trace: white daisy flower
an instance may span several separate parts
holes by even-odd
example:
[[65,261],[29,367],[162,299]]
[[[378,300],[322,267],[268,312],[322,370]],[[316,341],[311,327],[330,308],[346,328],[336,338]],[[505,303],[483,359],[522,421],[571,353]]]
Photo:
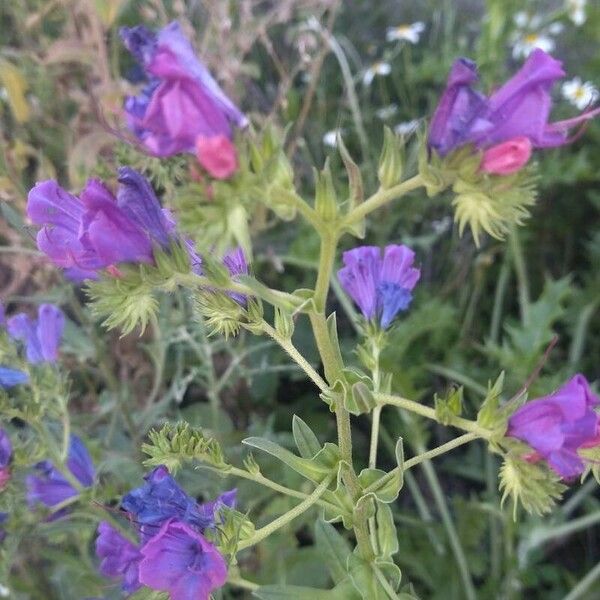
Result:
[[337,147],[337,141],[338,135],[342,136],[341,135],[343,131],[339,128],[336,128],[325,133],[323,137],[323,141],[324,145],[333,148]]
[[398,135],[407,136],[413,133],[418,129],[420,122],[417,118],[409,121],[398,123],[394,128],[394,132]]
[[366,86],[370,86],[375,76],[388,76],[391,72],[391,64],[384,62],[378,62],[370,66],[365,72],[363,78],[363,84]]
[[379,119],[383,120],[387,120],[393,116],[398,110],[398,106],[394,104],[389,105],[381,108],[376,111],[376,115]]
[[566,0],[566,8],[568,15],[571,20],[576,26],[580,26],[584,24],[587,17],[586,12],[586,8],[587,0]]
[[393,27],[388,28],[386,32],[386,38],[388,42],[395,41],[407,41],[412,44],[416,44],[419,42],[421,34],[425,31],[425,24],[420,21],[410,24],[403,24]]
[[580,110],[583,110],[595,102],[600,98],[600,91],[590,82],[584,82],[578,77],[575,78],[562,84],[562,93],[565,98]]
[[538,48],[550,54],[555,49],[555,42],[549,35],[545,35],[541,33],[528,33],[517,40],[514,44],[512,54],[515,59],[526,58],[534,49]]

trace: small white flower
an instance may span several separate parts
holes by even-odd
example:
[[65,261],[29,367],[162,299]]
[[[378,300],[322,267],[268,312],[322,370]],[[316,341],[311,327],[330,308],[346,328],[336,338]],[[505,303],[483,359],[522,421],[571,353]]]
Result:
[[342,135],[342,129],[336,128],[325,133],[323,137],[323,143],[327,146],[333,148],[337,147],[337,141],[338,135]]
[[0,585],[0,597],[4,598],[8,598],[10,596],[10,592],[9,588],[1,584]]
[[583,110],[595,102],[600,98],[600,91],[590,82],[584,82],[578,77],[575,78],[562,84],[562,95],[580,110]]
[[565,5],[568,15],[571,20],[576,26],[580,26],[584,24],[587,18],[586,11],[587,0],[566,0]]
[[555,49],[555,42],[550,36],[539,33],[528,33],[517,40],[514,45],[512,54],[515,59],[526,58],[534,49],[539,48],[545,52],[550,53]]
[[388,28],[386,32],[386,37],[387,41],[407,41],[412,44],[416,44],[419,42],[421,34],[425,31],[425,24],[420,21],[409,24],[403,24],[393,27]]
[[534,30],[539,28],[542,23],[542,17],[537,14],[532,14],[528,12],[524,11],[519,11],[513,16],[513,20],[519,29],[527,29]]
[[418,119],[408,121],[399,123],[394,128],[394,132],[398,135],[407,136],[413,133],[418,129],[420,122]]
[[375,76],[388,76],[391,72],[391,64],[384,62],[378,62],[370,66],[365,72],[363,78],[363,84],[366,86],[370,86]]
[[394,104],[389,105],[381,108],[376,111],[376,115],[379,119],[383,120],[387,120],[397,113],[398,109],[398,106]]

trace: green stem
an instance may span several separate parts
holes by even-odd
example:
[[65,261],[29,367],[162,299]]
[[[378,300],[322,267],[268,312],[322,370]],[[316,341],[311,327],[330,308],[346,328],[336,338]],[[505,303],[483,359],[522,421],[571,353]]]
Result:
[[290,339],[287,339],[278,334],[276,330],[266,322],[263,322],[262,327],[263,331],[273,339],[302,369],[305,373],[317,386],[322,392],[328,388],[327,384],[304,357],[299,352],[292,343]]
[[377,579],[389,598],[392,600],[398,600],[398,596],[395,591],[390,584],[387,579],[375,563],[373,563],[372,566]]
[[241,577],[230,576],[228,578],[227,583],[236,587],[247,590],[252,591],[259,589],[259,585]]
[[600,578],[600,562],[594,568],[590,570],[564,598],[563,600],[578,600],[583,597],[585,593],[589,590],[595,581]]
[[528,323],[529,319],[530,294],[525,262],[521,245],[517,230],[513,229],[508,237],[510,249],[512,254],[517,279],[519,300],[522,321],[524,324]]
[[[433,449],[422,453],[404,462],[404,469],[405,471],[421,463],[426,460],[442,455],[460,446],[479,438],[478,434],[472,433],[467,433]],[[394,471],[399,470],[398,466]]]
[[[384,405],[392,405],[420,415],[437,422],[438,421],[435,409],[423,405],[419,403],[402,397],[379,393],[375,395],[379,404]],[[481,438],[488,439],[491,433],[488,429],[479,426],[476,422],[456,416],[452,418],[450,425],[468,432],[470,432]]]
[[[470,574],[467,560],[445,499],[444,493],[441,487],[436,473],[430,461],[423,461],[422,467],[443,522],[463,583],[465,596],[469,600],[476,600],[477,597]],[[419,452],[423,452],[424,449],[421,443],[415,445],[415,449]]]
[[317,503],[320,498],[326,491],[334,476],[330,475],[324,479],[306,499],[295,507],[280,517],[276,519],[267,525],[257,530],[251,538],[241,541],[238,546],[238,551],[248,548],[258,543],[305,512],[312,506]]
[[397,185],[387,189],[380,189],[361,204],[355,207],[341,222],[341,227],[348,227],[357,223],[367,215],[375,210],[400,197],[422,186],[423,182],[420,175],[415,176]]
[[317,313],[324,313],[335,260],[335,256],[338,240],[337,234],[327,231],[321,235],[320,255],[317,279],[313,299]]
[[[284,486],[273,481],[265,477],[260,473],[254,474],[236,467],[232,467],[224,472],[218,469],[214,469],[214,471],[224,476],[230,475],[248,480],[268,488],[285,495],[303,500],[309,497],[307,494]],[[340,507],[330,503],[323,499],[319,499],[318,504],[327,509],[334,511],[339,511]],[[207,464],[207,468],[211,468]]]
[[372,415],[372,422],[369,457],[369,468],[376,468],[379,433],[380,420],[383,407],[383,405],[379,405],[374,408]]

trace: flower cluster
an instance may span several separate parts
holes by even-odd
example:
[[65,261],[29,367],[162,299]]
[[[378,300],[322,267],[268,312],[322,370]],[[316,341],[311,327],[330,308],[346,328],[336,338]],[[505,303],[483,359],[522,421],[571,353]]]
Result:
[[338,277],[344,289],[359,307],[365,319],[376,321],[383,329],[387,329],[399,312],[408,308],[412,298],[412,291],[420,277],[420,270],[413,267],[414,252],[405,245],[388,245],[382,252],[379,247],[362,246],[343,253],[344,267],[338,271]]
[[563,479],[573,479],[584,471],[586,465],[578,453],[578,449],[600,446],[600,416],[594,409],[600,402],[600,398],[592,392],[584,375],[577,374],[553,394],[529,402],[517,410],[509,419],[507,435],[525,442],[533,449],[533,453],[526,455],[525,459],[531,462],[543,460]]
[[130,128],[153,155],[164,157],[184,152],[196,152],[199,162],[212,176],[222,179],[229,177],[237,170],[237,155],[232,142],[234,125],[240,128],[247,127],[248,121],[244,115],[224,93],[207,69],[198,59],[189,40],[184,36],[178,23],[174,22],[157,32],[153,32],[142,26],[121,29],[121,36],[127,48],[144,68],[148,79],[147,85],[139,95],[127,98],[125,106]]
[[41,504],[50,508],[54,507],[68,499],[79,495],[79,490],[73,485],[76,480],[82,488],[92,487],[96,478],[95,469],[89,453],[81,439],[75,435],[71,435],[66,465],[69,472],[69,479],[52,462],[47,460],[39,462],[35,466],[36,474],[27,475],[26,481],[28,502],[30,506]]
[[473,88],[478,78],[475,63],[463,58],[456,61],[451,69],[447,84],[431,122],[428,140],[429,148],[442,157],[465,145],[473,145],[484,152],[481,167],[487,173],[506,175],[516,172],[528,162],[532,149],[560,146],[570,141],[568,134],[573,128],[598,114],[600,109],[586,112],[568,120],[550,123],[549,118],[552,106],[551,90],[555,82],[565,75],[560,62],[539,49],[532,52],[520,70],[502,86],[488,97]]
[[155,246],[167,248],[173,236],[174,224],[166,211],[162,210],[149,182],[140,174],[132,169],[124,167],[119,170],[118,178],[120,186],[116,196],[101,182],[95,179],[89,180],[79,198],[68,193],[52,179],[37,184],[28,195],[27,214],[34,223],[42,226],[37,236],[38,248],[48,256],[56,265],[65,269],[69,277],[77,280],[97,278],[99,269],[109,269],[118,274],[115,266],[120,263],[153,263]]
[[122,589],[130,594],[143,584],[156,590],[169,592],[171,600],[186,600],[190,598],[208,600],[211,592],[225,583],[227,575],[227,566],[225,560],[213,544],[203,535],[218,524],[220,510],[224,507],[234,508],[236,494],[235,490],[223,494],[214,502],[199,504],[176,483],[165,466],[159,466],[145,477],[146,484],[133,490],[124,497],[121,505],[139,529],[140,543],[133,543],[107,522],[99,523],[96,553],[101,560],[100,571],[104,576],[122,579]]

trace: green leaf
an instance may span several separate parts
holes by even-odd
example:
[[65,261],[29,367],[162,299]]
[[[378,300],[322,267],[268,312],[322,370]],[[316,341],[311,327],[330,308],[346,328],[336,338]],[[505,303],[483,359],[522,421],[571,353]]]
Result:
[[388,560],[399,551],[398,534],[394,522],[393,514],[391,508],[386,504],[378,501],[377,506],[376,520],[377,529],[378,556],[384,559]]
[[357,600],[361,597],[356,593],[350,580],[347,578],[331,590],[325,590],[301,586],[273,585],[262,586],[258,590],[252,591],[254,596],[263,600]]
[[[336,360],[340,366],[343,362],[339,342],[338,336],[337,323],[336,313],[334,312],[329,315],[326,321],[329,335],[331,342],[333,348],[336,356]],[[328,382],[333,381],[333,374],[329,372],[328,374],[327,366],[325,366],[326,372],[326,377]]]
[[320,483],[326,476],[332,473],[336,469],[339,462],[339,450],[335,444],[328,443],[311,459],[301,458],[276,443],[264,438],[254,437],[243,439],[243,444],[259,449],[273,456],[281,461],[306,478],[316,483]]
[[321,446],[316,436],[307,424],[301,418],[294,414],[292,422],[292,429],[295,442],[301,457],[308,459],[312,459],[321,449]]
[[[389,600],[389,595],[379,581],[372,564],[366,561],[355,553],[348,558],[348,572],[354,586],[364,600]],[[385,561],[376,563],[377,567],[393,589],[397,590],[400,584],[401,578],[401,573],[399,568],[393,563]]]
[[156,591],[146,587],[143,587],[128,597],[129,600],[168,600],[169,595],[165,592]]
[[316,543],[327,566],[334,582],[339,583],[347,578],[347,574],[346,567],[348,558],[351,553],[351,548],[349,542],[330,524],[319,518],[315,525],[315,533]]
[[402,437],[396,442],[395,452],[398,468],[387,473],[378,469],[365,469],[359,474],[358,478],[365,494],[366,495],[372,494],[380,501],[384,503],[391,503],[397,499],[399,492],[403,485],[403,471],[402,466],[404,462],[403,445]]

